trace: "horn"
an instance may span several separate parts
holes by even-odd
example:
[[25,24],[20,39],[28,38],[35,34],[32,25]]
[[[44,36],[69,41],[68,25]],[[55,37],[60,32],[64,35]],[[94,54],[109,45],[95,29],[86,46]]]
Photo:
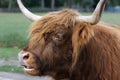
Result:
[[22,0],[17,0],[17,2],[21,11],[29,20],[34,21],[35,21],[41,18],[43,16],[39,16],[32,13],[26,8],[24,6],[21,1]]
[[105,7],[105,5],[107,1],[108,0],[100,0],[98,4],[97,5],[97,6],[94,11],[92,15],[90,16],[79,16],[78,19],[80,22],[84,21],[89,23],[92,24],[96,24],[100,21],[101,15]]

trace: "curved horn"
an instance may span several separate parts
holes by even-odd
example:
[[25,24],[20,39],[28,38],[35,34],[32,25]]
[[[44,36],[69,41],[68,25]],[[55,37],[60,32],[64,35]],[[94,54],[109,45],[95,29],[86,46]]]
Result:
[[92,15],[90,16],[79,16],[78,20],[80,21],[84,21],[89,23],[92,24],[97,24],[99,21],[101,17],[102,11],[104,10],[106,2],[108,1],[106,0],[100,0]]
[[32,13],[27,9],[25,8],[21,1],[22,0],[17,0],[17,2],[21,11],[29,20],[34,21],[35,21],[41,18],[43,16],[39,16]]

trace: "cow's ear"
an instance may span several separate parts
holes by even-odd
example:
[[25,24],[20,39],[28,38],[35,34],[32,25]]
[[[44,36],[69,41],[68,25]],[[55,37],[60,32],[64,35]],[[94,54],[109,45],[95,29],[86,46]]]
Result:
[[73,63],[72,67],[74,67],[76,65],[78,58],[80,54],[80,52],[83,46],[87,44],[88,41],[89,43],[90,38],[94,35],[93,28],[91,24],[87,23],[83,22],[85,23],[80,23],[76,25],[73,29],[72,38],[73,52],[72,58],[73,56],[72,60],[73,58]]
[[80,23],[76,25],[73,29],[72,37],[72,41],[73,45],[80,45],[78,46],[86,44],[94,34],[93,29],[93,27],[91,26],[94,26],[88,23],[83,22],[85,23]]

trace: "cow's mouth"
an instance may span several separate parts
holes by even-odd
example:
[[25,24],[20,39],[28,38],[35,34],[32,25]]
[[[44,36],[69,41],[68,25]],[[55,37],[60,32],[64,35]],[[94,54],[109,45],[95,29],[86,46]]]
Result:
[[34,67],[32,67],[25,65],[21,65],[23,66],[25,71],[30,71],[35,70]]

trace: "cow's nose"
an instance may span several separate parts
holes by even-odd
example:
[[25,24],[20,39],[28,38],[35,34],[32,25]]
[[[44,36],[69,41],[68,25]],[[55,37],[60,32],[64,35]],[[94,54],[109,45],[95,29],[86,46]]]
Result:
[[20,52],[18,56],[19,62],[21,65],[25,65],[25,61],[29,59],[29,53],[28,52],[24,53],[22,53]]

